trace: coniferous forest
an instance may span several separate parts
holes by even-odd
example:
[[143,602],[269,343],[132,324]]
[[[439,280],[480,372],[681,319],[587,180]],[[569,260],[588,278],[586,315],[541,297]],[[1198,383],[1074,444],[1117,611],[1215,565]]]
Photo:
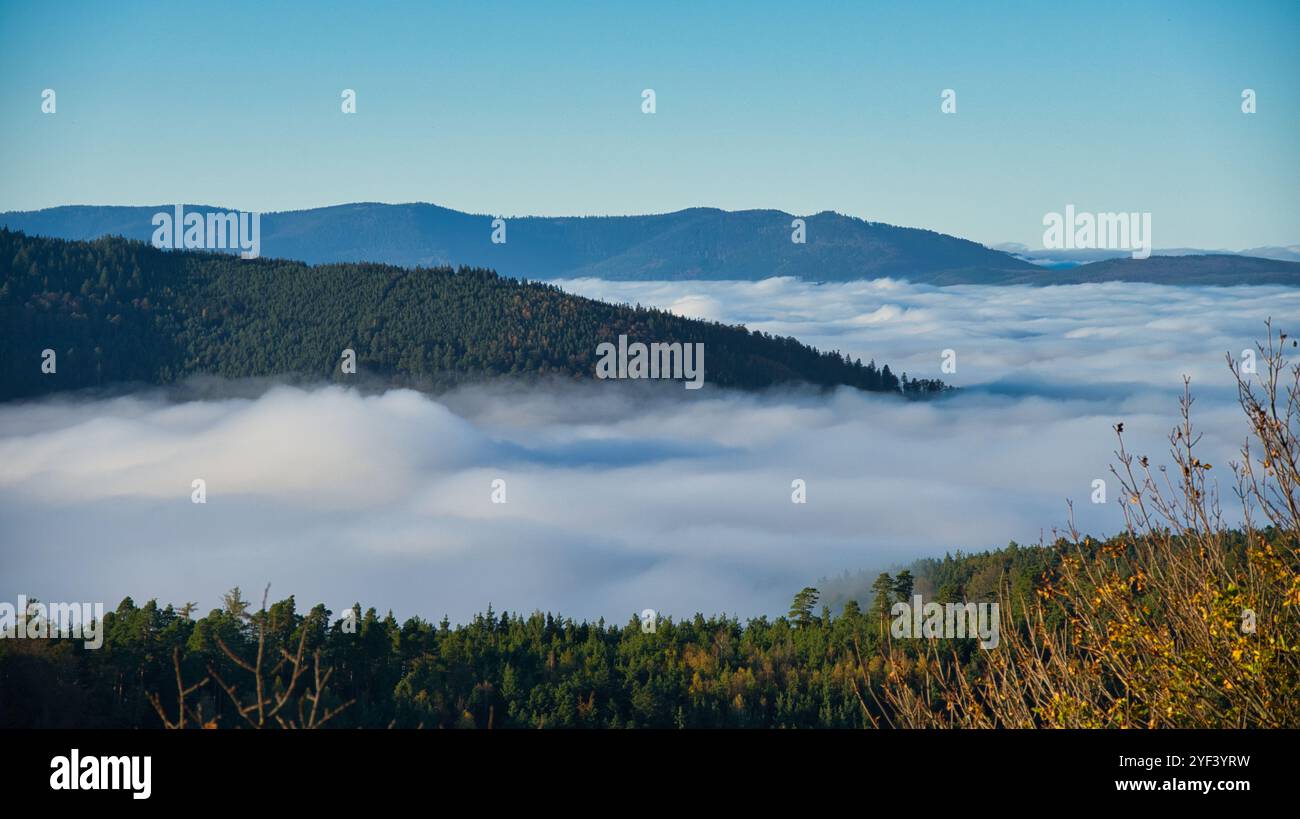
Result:
[[[484,612],[463,625],[396,618],[373,608],[331,613],[321,604],[303,611],[293,596],[262,606],[234,588],[217,609],[197,618],[192,605],[124,600],[105,617],[103,647],[88,651],[74,640],[0,640],[0,727],[656,728],[848,728],[963,725],[1029,727],[1286,726],[1300,720],[1300,620],[1295,607],[1270,603],[1255,635],[1237,631],[1237,608],[1256,591],[1281,589],[1300,578],[1294,558],[1276,550],[1289,536],[1272,528],[1257,533],[1226,532],[1213,563],[1234,578],[1256,573],[1253,587],[1212,586],[1197,620],[1219,635],[1203,644],[1174,629],[1173,608],[1156,585],[1140,581],[1159,559],[1170,575],[1185,581],[1196,538],[1181,538],[1164,559],[1162,537],[1073,541],[924,560],[895,574],[878,574],[871,588],[833,614],[811,586],[795,595],[787,616],[743,621],[723,616],[660,619],[649,632],[635,615],[625,623],[579,622],[551,613]],[[889,608],[915,593],[940,602],[1002,600],[1005,646],[985,653],[974,639],[891,640]],[[1079,640],[1035,681],[1049,686],[1041,704],[1030,689],[1015,708],[997,699],[1006,663],[1031,676],[1025,642],[1041,628],[1044,634],[1077,633]],[[1101,664],[1098,691],[1063,699],[1070,667]],[[248,710],[260,676],[270,717]],[[1104,597],[1118,606],[1110,612],[1080,608]],[[1158,651],[1163,638],[1184,642],[1181,652]],[[1089,628],[1104,624],[1105,638],[1090,643]],[[1080,566],[1102,572],[1081,584]]]
[[[683,318],[659,309],[613,305],[567,294],[551,285],[505,278],[481,268],[401,268],[376,264],[307,265],[285,260],[251,259],[213,252],[164,252],[142,242],[113,238],[74,242],[34,237],[0,228],[0,400],[124,382],[164,385],[198,374],[228,377],[295,376],[310,379],[341,379],[341,352],[354,349],[358,373],[380,384],[433,389],[493,376],[550,376],[593,378],[598,344],[626,335],[632,341],[704,343],[705,382],[727,387],[756,388],[799,382],[923,396],[945,390],[938,380],[912,378],[840,354],[815,350],[795,340],[717,323]],[[41,355],[46,348],[57,353],[55,376],[41,372]]]
[[[462,626],[410,618],[402,622],[375,608],[353,610],[351,630],[345,612],[330,612],[320,605],[305,611],[292,596],[268,605],[264,613],[237,588],[227,595],[222,607],[200,617],[185,606],[127,599],[106,616],[103,648],[84,651],[77,641],[0,640],[0,727],[36,726],[163,727],[150,699],[156,693],[169,720],[176,718],[175,650],[186,686],[210,678],[193,696],[191,724],[246,725],[216,679],[240,686],[252,678],[222,647],[253,663],[263,623],[266,656],[296,655],[302,641],[304,662],[311,666],[319,649],[322,667],[334,670],[321,709],[345,707],[327,724],[331,727],[505,728],[510,727],[865,727],[879,710],[864,711],[854,687],[882,684],[881,604],[852,602],[834,616],[809,592],[793,603],[789,616],[741,621],[724,616],[658,621],[652,634],[633,616],[626,623],[576,622],[557,614],[486,611]],[[1056,549],[1015,549],[960,559],[935,576],[971,579],[994,564],[1031,583],[1040,564],[1053,562]],[[952,641],[963,658],[978,660],[979,650],[972,641]],[[285,686],[293,672],[285,667],[271,677]],[[893,603],[905,589],[879,602]],[[857,659],[862,650],[866,677]],[[917,588],[929,589],[928,577]]]

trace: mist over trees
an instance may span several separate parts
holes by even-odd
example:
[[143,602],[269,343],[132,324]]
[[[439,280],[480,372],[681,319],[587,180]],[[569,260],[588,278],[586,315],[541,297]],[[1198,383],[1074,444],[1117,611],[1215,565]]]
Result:
[[[919,561],[904,571],[878,574],[868,594],[849,597],[835,617],[816,586],[795,593],[787,617],[740,620],[727,617],[660,618],[651,630],[633,613],[624,625],[578,622],[549,613],[497,614],[492,608],[463,625],[396,618],[356,606],[340,620],[319,604],[303,614],[292,596],[255,611],[237,588],[204,618],[193,620],[194,604],[137,606],[129,597],[102,620],[103,647],[90,650],[78,639],[0,639],[0,727],[75,726],[202,727],[1296,727],[1300,725],[1300,366],[1284,362],[1287,335],[1271,329],[1260,374],[1246,373],[1229,357],[1250,435],[1231,471],[1245,519],[1237,529],[1223,523],[1213,469],[1197,455],[1190,389],[1183,397],[1165,466],[1125,448],[1122,422],[1113,473],[1125,500],[1126,529],[1102,542],[1072,530],[1048,544]],[[990,647],[963,636],[895,639],[889,627],[893,606],[915,592],[938,602],[994,602],[1000,610],[1001,642]]]

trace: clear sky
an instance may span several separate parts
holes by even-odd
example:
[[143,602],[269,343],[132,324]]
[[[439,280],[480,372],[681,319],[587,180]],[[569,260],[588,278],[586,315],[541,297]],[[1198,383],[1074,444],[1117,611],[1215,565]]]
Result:
[[[1300,2],[898,2],[577,3],[67,2],[0,2],[0,211],[66,204],[204,203],[261,212],[357,201],[428,201],[481,214],[641,214],[704,205],[733,209],[767,207],[803,214],[829,209],[878,221],[931,228],[988,243],[1014,241],[1041,246],[1043,214],[1071,204],[1085,211],[1150,211],[1156,247],[1242,247],[1300,243]],[[940,113],[941,90],[957,91],[957,114]],[[340,91],[356,89],[357,114],[340,112]],[[1257,91],[1258,114],[1240,112],[1244,88]],[[641,113],[641,91],[656,90],[657,114]],[[41,113],[41,92],[57,92],[57,114]]]

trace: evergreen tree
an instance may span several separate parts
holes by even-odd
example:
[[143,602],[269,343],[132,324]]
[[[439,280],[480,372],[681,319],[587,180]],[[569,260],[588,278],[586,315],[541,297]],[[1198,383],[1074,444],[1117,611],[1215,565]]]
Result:
[[813,610],[819,600],[820,594],[816,588],[806,587],[795,595],[788,616],[789,620],[804,628],[814,621]]
[[914,579],[912,573],[908,570],[904,569],[895,578],[893,589],[897,596],[897,600],[901,602],[911,602],[914,584]]
[[882,635],[884,624],[890,615],[890,610],[894,602],[894,593],[895,583],[893,578],[887,573],[881,573],[872,585],[873,601],[872,608],[881,626]]

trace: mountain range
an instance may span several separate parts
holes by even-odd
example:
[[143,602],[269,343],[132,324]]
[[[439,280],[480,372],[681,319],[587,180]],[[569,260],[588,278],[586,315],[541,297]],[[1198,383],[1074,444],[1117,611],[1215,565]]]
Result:
[[[990,246],[996,249],[1041,266],[1063,268],[1100,261],[1131,257],[1130,251],[1118,249],[1030,249],[1025,244],[1009,242]],[[1214,255],[1226,255],[1252,257],[1279,261],[1300,262],[1300,245],[1283,246],[1264,246],[1238,250],[1175,247],[1171,248],[1157,248],[1152,251],[1153,256],[1172,257]]]
[[[505,217],[505,242],[492,242],[494,216],[471,214],[427,203],[398,204],[354,203],[305,210],[263,213],[261,219],[261,255],[309,263],[376,262],[406,267],[458,265],[491,268],[507,276],[544,280],[591,277],[615,280],[753,280],[786,275],[813,281],[842,281],[887,277],[934,284],[1056,284],[1111,280],[1176,284],[1300,284],[1300,262],[1217,253],[1182,256],[1173,264],[1162,258],[1117,261],[1109,258],[1063,270],[968,240],[928,230],[872,222],[827,211],[802,217],[776,210],[727,211],[714,208],[695,208],[657,215],[586,217]],[[155,206],[69,206],[0,214],[0,226],[30,234],[78,241],[113,235],[149,241],[153,234],[152,215],[174,208],[168,204]],[[795,218],[803,219],[804,243],[793,242]],[[186,211],[225,211],[229,209],[204,205],[185,205]]]

